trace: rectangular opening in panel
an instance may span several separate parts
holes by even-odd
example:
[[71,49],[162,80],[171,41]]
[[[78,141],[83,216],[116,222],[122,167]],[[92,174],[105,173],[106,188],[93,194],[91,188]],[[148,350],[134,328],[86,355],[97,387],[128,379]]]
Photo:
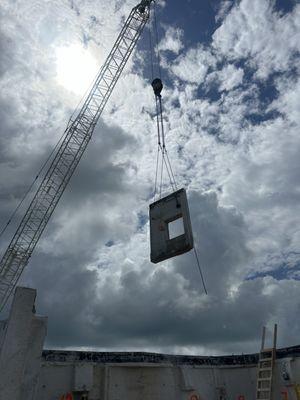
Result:
[[169,239],[173,239],[184,234],[185,232],[184,228],[183,219],[182,217],[181,217],[177,219],[170,222],[169,221],[168,227],[169,235]]

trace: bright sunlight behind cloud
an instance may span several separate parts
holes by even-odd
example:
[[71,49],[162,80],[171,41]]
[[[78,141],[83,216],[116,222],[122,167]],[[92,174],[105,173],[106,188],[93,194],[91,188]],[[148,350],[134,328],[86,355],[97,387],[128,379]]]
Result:
[[83,95],[93,80],[99,68],[96,59],[92,56],[90,52],[79,44],[72,44],[69,46],[64,46],[56,48],[57,82],[66,89],[78,95]]

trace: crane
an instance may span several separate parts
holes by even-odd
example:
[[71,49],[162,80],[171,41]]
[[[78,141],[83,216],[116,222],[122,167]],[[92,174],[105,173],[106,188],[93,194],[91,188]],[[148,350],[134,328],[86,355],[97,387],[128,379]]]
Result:
[[143,0],[132,9],[112,49],[100,70],[89,93],[86,97],[81,108],[75,117],[70,119],[62,141],[56,152],[50,165],[18,227],[0,262],[0,311],[2,310],[13,291],[37,244],[46,226],[81,158],[91,138],[96,125],[105,106],[150,16],[150,7],[153,0]]

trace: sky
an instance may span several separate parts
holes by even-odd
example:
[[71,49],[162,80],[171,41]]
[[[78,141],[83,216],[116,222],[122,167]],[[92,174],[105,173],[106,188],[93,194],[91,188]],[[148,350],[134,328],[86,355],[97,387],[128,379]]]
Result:
[[[49,318],[45,348],[120,351],[149,351],[184,354],[216,354],[258,352],[263,324],[270,330],[278,322],[278,347],[300,345],[300,189],[299,180],[300,121],[299,102],[300,2],[293,0],[252,0],[230,1],[163,0],[156,5],[161,72],[164,84],[163,101],[168,154],[179,186],[187,190],[195,243],[209,294],[204,293],[193,251],[156,265],[150,262],[148,207],[153,198],[157,146],[154,101],[151,83],[149,32],[146,28],[103,113],[85,153],[21,278],[20,285],[37,288],[36,312]],[[2,0],[0,6],[0,228],[4,225],[62,134],[73,111],[104,61],[135,1],[131,0]],[[0,249],[3,253],[28,205],[29,197],[0,240]],[[164,195],[172,192],[165,178]]]

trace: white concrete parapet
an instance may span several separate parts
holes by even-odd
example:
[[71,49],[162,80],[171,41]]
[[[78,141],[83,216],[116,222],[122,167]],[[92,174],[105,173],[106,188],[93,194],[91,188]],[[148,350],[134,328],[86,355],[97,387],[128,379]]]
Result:
[[34,399],[39,377],[41,366],[41,358],[44,341],[46,334],[47,318],[35,316],[35,312],[34,307],[36,295],[36,290],[22,287],[17,287],[14,297],[8,320],[4,323],[2,321],[2,334],[0,334],[0,400],[28,400]]

